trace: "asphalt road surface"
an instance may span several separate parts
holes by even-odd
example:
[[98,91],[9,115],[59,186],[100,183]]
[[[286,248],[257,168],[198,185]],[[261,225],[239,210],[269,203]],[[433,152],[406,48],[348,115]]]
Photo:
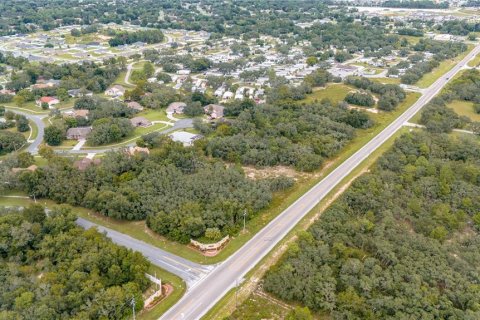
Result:
[[187,283],[188,288],[192,287],[208,274],[215,266],[202,265],[195,263],[165,251],[146,243],[119,232],[100,226],[82,218],[77,218],[77,224],[86,229],[93,227],[95,227],[101,232],[106,232],[107,236],[112,239],[112,241],[120,245],[142,253],[151,263],[180,277]]
[[363,147],[349,158],[278,216],[233,255],[212,271],[185,294],[182,299],[160,318],[170,320],[186,319],[190,320],[199,319],[223,297],[230,289],[234,288],[247,272],[253,268],[283,237],[310,211],[338,184],[364,160],[396,132],[417,112],[437,94],[443,87],[466,63],[480,52],[480,45],[472,50],[464,59],[427,89],[418,101]]
[[25,151],[29,152],[32,154],[36,154],[38,153],[38,149],[43,140],[45,126],[42,120],[42,118],[46,115],[34,115],[24,112],[16,110],[18,109],[10,108],[7,105],[6,109],[15,113],[18,114],[26,116],[28,120],[32,121],[36,125],[38,129],[38,133],[36,138],[34,140],[27,148]]

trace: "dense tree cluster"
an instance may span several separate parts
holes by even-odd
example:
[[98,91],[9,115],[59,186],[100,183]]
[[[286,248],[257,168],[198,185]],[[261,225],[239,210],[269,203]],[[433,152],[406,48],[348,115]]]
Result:
[[423,59],[418,61],[409,68],[401,78],[401,82],[407,84],[413,84],[422,78],[424,74],[431,72],[435,68],[439,66],[441,62],[447,59],[451,59],[467,50],[467,45],[460,42],[445,42],[428,39],[421,39],[418,43],[413,46],[413,50],[420,52],[429,52],[433,54],[432,59],[428,60]]
[[[4,86],[8,89],[18,91],[21,96],[25,98],[25,101],[33,101],[39,97],[47,95],[62,95],[68,97],[66,90],[83,88],[98,93],[102,92],[108,88],[116,79],[124,66],[124,61],[120,58],[113,64],[110,62],[108,68],[103,68],[100,64],[96,64],[92,62],[84,62],[80,64],[51,64],[47,63],[35,64],[24,64],[22,72],[15,73],[9,82]],[[61,80],[60,86],[51,88],[35,89],[31,92],[27,90],[22,90],[37,82],[40,78],[49,79]]]
[[382,7],[401,8],[405,8],[426,9],[448,9],[449,5],[448,1],[443,1],[441,2],[429,0],[388,0],[381,3]]
[[0,319],[123,319],[131,316],[132,309],[130,303],[133,297],[136,301],[135,308],[140,311],[143,307],[142,292],[148,287],[148,281],[145,274],[149,266],[148,261],[140,254],[114,244],[104,235],[93,229],[86,231],[75,225],[76,217],[65,207],[56,207],[46,215],[42,205],[33,205],[22,210],[0,210],[0,238],[2,244],[0,250]]
[[132,220],[146,219],[149,226],[155,231],[172,239],[187,243],[191,237],[202,237],[208,228],[217,228],[223,235],[235,233],[242,224],[244,210],[248,210],[248,218],[252,217],[261,209],[267,206],[270,202],[273,192],[290,187],[291,181],[277,180],[254,181],[246,178],[242,170],[236,167],[227,167],[219,161],[210,161],[196,148],[186,148],[165,136],[157,134],[150,134],[142,139],[142,144],[152,148],[150,155],[142,154],[131,156],[124,152],[112,152],[105,155],[100,165],[89,166],[85,171],[80,171],[73,166],[71,160],[53,155],[46,166],[40,168],[33,172],[25,172],[18,176],[20,188],[33,195],[49,198],[61,203],[86,206],[110,217]]
[[378,106],[379,110],[389,111],[394,110],[398,105],[401,102],[406,98],[406,94],[404,90],[399,86],[394,84],[384,84],[377,82],[375,82],[363,77],[348,77],[345,81],[345,83],[353,86],[360,89],[367,90],[378,95],[379,95]]
[[295,104],[284,104],[280,106],[262,105],[251,108],[245,107],[234,120],[210,126],[198,123],[197,128],[209,136],[203,148],[207,154],[231,162],[241,163],[246,165],[265,166],[281,165],[294,166],[299,170],[311,171],[320,167],[324,159],[333,156],[349,141],[355,136],[355,128],[364,128],[370,126],[371,122],[367,115],[361,112],[331,105],[330,103],[326,102],[299,106]]
[[375,105],[375,101],[373,96],[369,93],[365,91],[357,91],[355,92],[350,92],[346,95],[344,100],[348,103],[358,105],[360,106],[371,107]]
[[480,317],[480,293],[478,267],[480,260],[478,248],[480,241],[480,164],[480,143],[472,137],[455,137],[422,133],[406,134],[396,141],[394,147],[381,158],[371,172],[360,177],[341,198],[334,203],[308,231],[300,235],[299,241],[291,246],[281,261],[266,275],[264,289],[287,301],[298,301],[313,310],[329,313],[333,319],[400,319],[404,318],[427,319],[476,319]]
[[95,120],[92,124],[92,131],[88,134],[87,139],[88,144],[94,146],[107,144],[121,141],[124,138],[128,136],[133,132],[134,128],[131,123],[129,119],[123,118],[100,118],[102,119]]
[[13,132],[5,130],[0,130],[0,155],[1,155],[14,151],[19,150],[22,146],[26,144],[26,139],[23,134],[22,134],[18,132]]
[[108,42],[110,46],[114,47],[126,44],[132,44],[138,42],[142,42],[150,44],[159,43],[163,41],[164,37],[163,33],[159,30],[156,29],[152,30],[143,30],[132,32],[119,32],[112,38]]
[[469,22],[459,19],[457,20],[452,20],[446,21],[442,23],[437,26],[438,30],[442,33],[446,33],[456,35],[461,35],[465,36],[471,33],[472,32],[480,32],[480,25],[479,23],[475,23]]

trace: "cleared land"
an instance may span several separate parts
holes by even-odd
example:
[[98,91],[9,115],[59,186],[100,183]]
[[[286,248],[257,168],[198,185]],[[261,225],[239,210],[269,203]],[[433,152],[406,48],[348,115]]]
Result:
[[474,105],[472,102],[457,100],[455,100],[448,104],[448,107],[452,108],[457,114],[462,116],[466,116],[472,120],[473,121],[480,121],[480,114],[476,113],[474,109]]

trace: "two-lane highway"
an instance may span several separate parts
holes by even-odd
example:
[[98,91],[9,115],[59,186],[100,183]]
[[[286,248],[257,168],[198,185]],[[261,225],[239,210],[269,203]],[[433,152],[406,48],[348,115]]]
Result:
[[124,234],[96,224],[82,218],[78,218],[76,223],[86,229],[93,227],[95,227],[101,232],[105,232],[110,239],[115,243],[142,253],[151,263],[176,275],[177,275],[186,281],[188,288],[192,287],[209,273],[215,266],[201,265],[175,255]]
[[480,45],[472,50],[465,58],[428,88],[424,92],[418,101],[363,147],[340,165],[325,178],[306,193],[265,227],[232,256],[212,271],[194,287],[160,319],[177,320],[183,319],[192,320],[200,318],[231,289],[235,287],[236,283],[264,257],[283,237],[338,184],[364,160],[394,134],[416,113],[438,93],[452,77],[460,71],[465,64],[480,52]]

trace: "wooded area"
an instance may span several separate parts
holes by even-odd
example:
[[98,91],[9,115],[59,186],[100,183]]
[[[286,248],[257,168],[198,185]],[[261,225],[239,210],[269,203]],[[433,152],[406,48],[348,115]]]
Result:
[[106,236],[93,229],[86,231],[75,225],[76,216],[65,206],[55,207],[46,214],[43,205],[32,205],[22,210],[10,209],[0,209],[0,301],[0,319],[124,319],[132,314],[131,300],[135,297],[137,311],[143,308],[142,292],[148,287],[149,283],[145,275],[150,263],[140,254],[114,244]]
[[335,319],[476,319],[480,317],[480,294],[478,266],[480,262],[479,244],[480,214],[480,143],[476,138],[435,135],[424,132],[403,134],[387,153],[381,157],[373,169],[356,180],[346,193],[322,214],[321,218],[291,246],[283,258],[265,277],[264,288],[278,297],[291,302],[299,302],[318,312],[329,314]]

